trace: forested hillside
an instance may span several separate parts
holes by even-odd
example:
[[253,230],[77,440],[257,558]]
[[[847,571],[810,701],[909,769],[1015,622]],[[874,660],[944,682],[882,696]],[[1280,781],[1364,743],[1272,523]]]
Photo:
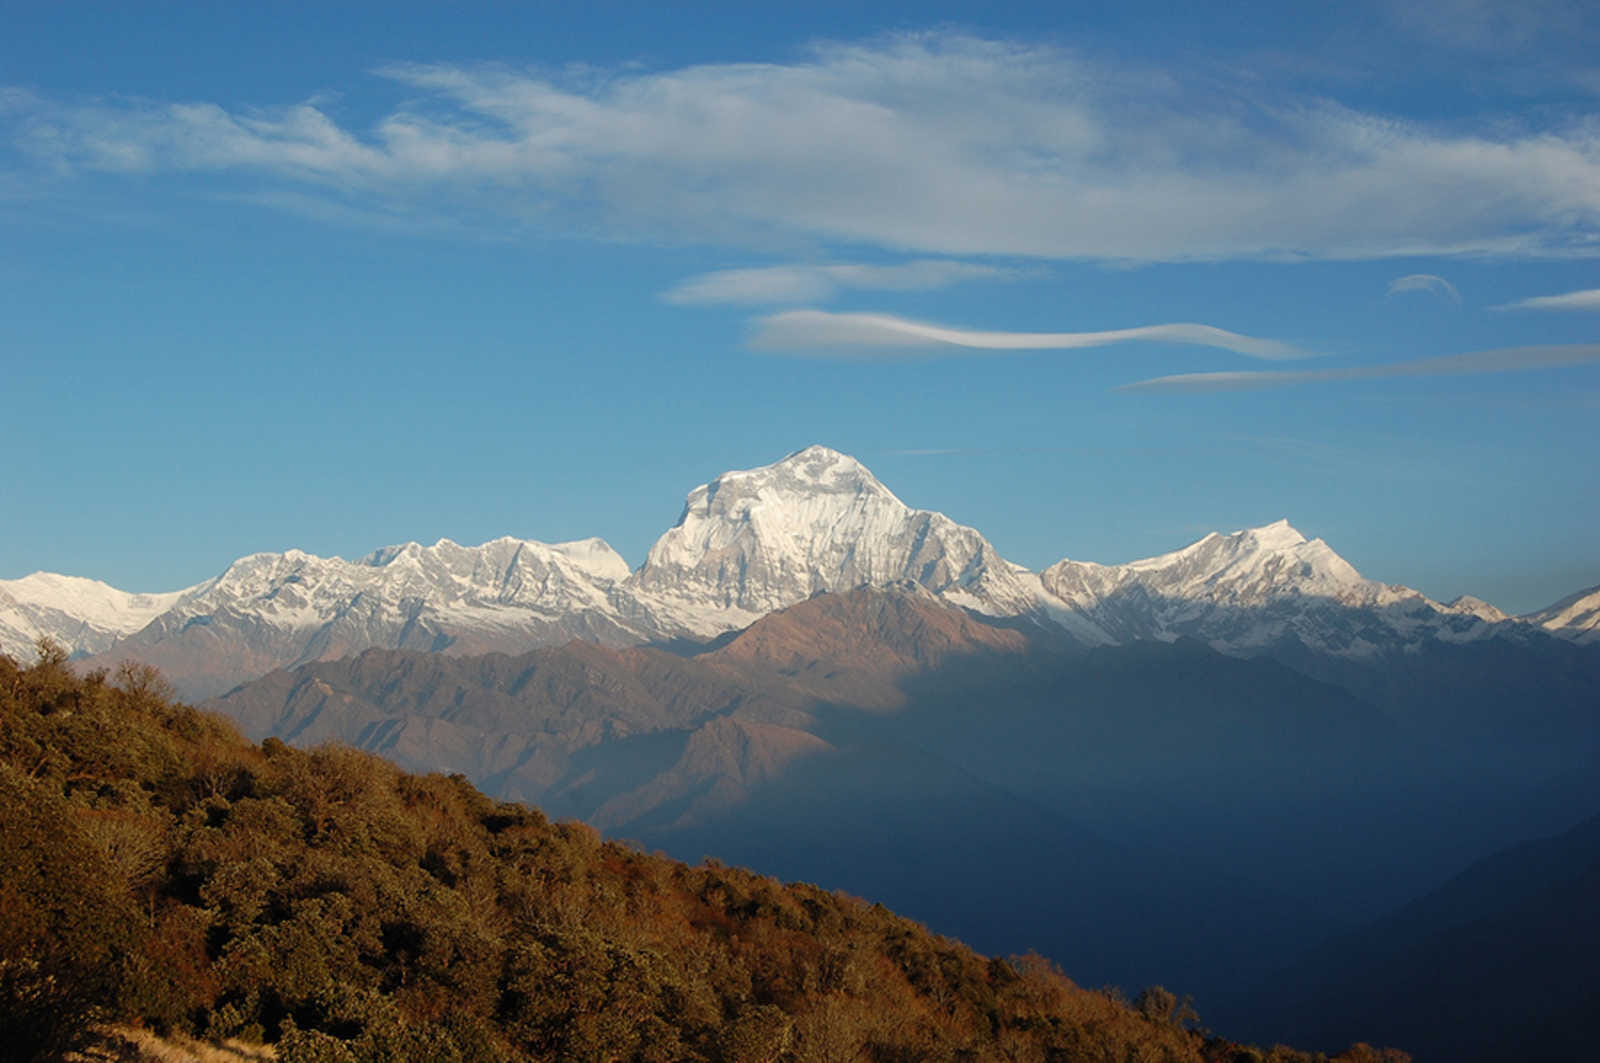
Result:
[[[274,740],[251,746],[222,720],[170,702],[158,675],[140,667],[77,678],[57,651],[26,668],[0,656],[0,1040],[18,1059],[52,1059],[89,1041],[104,1023],[277,1044],[280,1060],[667,1060],[742,1061],[1077,1060],[1314,1060],[1289,1049],[1254,1050],[1199,1032],[1182,1002],[1154,987],[1129,1005],[1114,995],[1078,987],[1042,959],[986,959],[874,904],[713,864],[696,868],[604,841],[583,825],[550,823],[536,809],[490,801],[459,777],[407,775],[380,759],[336,746],[303,753]],[[1403,1055],[1356,1046],[1339,1060],[1399,1060]]]

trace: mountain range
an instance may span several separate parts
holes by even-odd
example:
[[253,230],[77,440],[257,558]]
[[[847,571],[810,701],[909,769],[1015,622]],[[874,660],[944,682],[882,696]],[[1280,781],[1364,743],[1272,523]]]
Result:
[[43,573],[0,583],[0,650],[25,659],[40,636],[54,639],[76,656],[111,666],[128,657],[156,665],[189,697],[208,697],[275,669],[380,648],[472,653],[513,652],[580,639],[611,646],[705,643],[816,594],[865,586],[913,588],[981,616],[1029,623],[1088,647],[1193,637],[1229,654],[1254,655],[1289,647],[1355,660],[1430,644],[1549,635],[1581,643],[1600,641],[1600,586],[1581,592],[1538,612],[1514,618],[1470,596],[1441,604],[1412,589],[1365,579],[1320,539],[1307,539],[1286,522],[1204,538],[1167,555],[1113,566],[1062,559],[1038,574],[1003,558],[979,532],[936,512],[909,508],[853,457],[815,445],[762,468],[727,472],[690,492],[678,522],[659,538],[636,570],[600,538],[553,544],[505,537],[472,548],[447,541],[386,547],[353,562],[294,551],[243,556],[211,581],[163,594],[129,594],[93,580]]

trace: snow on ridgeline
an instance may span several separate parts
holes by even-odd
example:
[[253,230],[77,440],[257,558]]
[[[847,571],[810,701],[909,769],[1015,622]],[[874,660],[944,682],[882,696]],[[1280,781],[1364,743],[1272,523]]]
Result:
[[0,651],[19,659],[31,659],[37,639],[48,637],[80,655],[107,649],[116,640],[137,631],[202,588],[204,584],[177,591],[161,593],[139,593],[123,591],[98,580],[45,572],[37,572],[15,580],[0,580]]
[[[980,533],[936,512],[909,508],[855,458],[815,445],[766,467],[726,473],[690,492],[678,523],[658,539],[631,585],[632,604],[649,626],[665,634],[708,636],[748,624],[764,614],[798,603],[818,592],[913,583],[948,602],[990,616],[1044,615],[1051,607],[1037,575],[1002,558]],[[1064,613],[1062,623],[1088,642],[1106,641],[1102,632]]]
[[1366,579],[1320,539],[1308,539],[1285,521],[1206,538],[1168,554],[1115,566],[1063,560],[1036,574],[1003,558],[979,532],[934,511],[909,508],[857,460],[815,445],[764,467],[727,472],[689,492],[679,521],[658,539],[637,572],[600,538],[553,544],[507,537],[471,547],[444,540],[384,547],[354,562],[292,550],[241,557],[213,580],[172,594],[133,595],[94,581],[41,573],[0,584],[0,650],[25,658],[43,634],[82,654],[121,651],[153,660],[175,675],[200,661],[233,654],[237,673],[213,675],[212,685],[279,667],[374,647],[510,652],[580,638],[615,644],[716,636],[821,592],[913,584],[948,603],[985,615],[1058,625],[1086,644],[1194,637],[1225,651],[1246,653],[1291,639],[1323,652],[1356,657],[1430,640],[1467,641],[1531,622],[1569,639],[1600,639],[1600,588],[1517,620],[1470,596],[1442,605],[1413,590]]
[[[382,548],[356,561],[320,557],[295,549],[241,556],[213,580],[165,595],[130,595],[93,581],[42,574],[0,584],[0,651],[26,659],[39,635],[49,636],[77,655],[100,653],[124,638],[136,654],[143,644],[175,638],[197,624],[215,631],[249,629],[250,641],[300,636],[332,646],[435,645],[454,628],[519,633],[572,621],[568,637],[603,635],[609,623],[608,587],[629,577],[629,565],[601,539],[549,544],[504,537],[470,548],[443,538],[431,547],[412,543]],[[606,615],[594,630],[583,623],[597,613]],[[28,597],[11,590],[22,586]]]
[[1523,620],[1540,625],[1555,634],[1581,644],[1600,644],[1600,584],[1569,596],[1544,609],[1525,616]]
[[1042,573],[1045,589],[1111,633],[1117,640],[1197,638],[1224,652],[1245,652],[1292,640],[1324,653],[1358,657],[1415,644],[1425,638],[1457,643],[1486,636],[1506,616],[1486,603],[1468,597],[1443,605],[1412,589],[1367,579],[1320,539],[1308,539],[1283,519],[1268,525],[1226,534],[1213,533],[1178,551],[1121,565],[1100,565],[1063,559]]
[[[443,538],[432,546],[410,543],[382,548],[356,561],[318,557],[297,550],[252,555],[235,562],[211,584],[152,625],[172,635],[195,621],[240,625],[252,621],[284,633],[314,633],[310,644],[355,652],[369,646],[441,648],[464,633],[529,634],[538,629],[560,628],[567,638],[599,635],[610,622],[609,586],[628,575],[627,563],[600,539],[554,544],[504,537],[470,548]],[[598,616],[601,622],[595,631],[585,625]]]

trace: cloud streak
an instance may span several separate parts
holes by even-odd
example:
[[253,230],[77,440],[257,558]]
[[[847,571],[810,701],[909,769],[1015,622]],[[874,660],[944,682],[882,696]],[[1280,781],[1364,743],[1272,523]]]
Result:
[[1600,127],[1580,110],[1530,126],[1458,122],[1448,129],[1293,94],[1261,81],[1182,75],[1096,60],[1061,48],[945,33],[922,33],[818,46],[790,62],[709,64],[656,71],[533,71],[490,66],[396,65],[380,71],[408,97],[368,126],[352,127],[325,103],[232,109],[207,101],[51,100],[12,89],[0,109],[0,133],[32,159],[38,181],[74,174],[202,175],[234,192],[275,190],[508,231],[763,247],[797,238],[945,257],[990,254],[1088,260],[1354,259],[1426,254],[1600,255]]
[[753,349],[797,353],[842,353],[873,356],[959,350],[1009,351],[1083,349],[1129,342],[1163,342],[1220,348],[1260,359],[1289,359],[1307,357],[1308,353],[1281,341],[1253,337],[1202,324],[1184,323],[1154,325],[1114,330],[1048,333],[970,330],[923,322],[880,313],[837,313],[810,309],[780,312],[756,319],[749,344]]
[[1290,371],[1248,371],[1181,374],[1150,379],[1123,386],[1116,390],[1151,392],[1212,392],[1250,390],[1319,382],[1510,372],[1574,367],[1600,362],[1600,344],[1578,344],[1511,347],[1376,366]]
[[1528,298],[1496,306],[1491,309],[1497,310],[1546,310],[1569,311],[1600,311],[1600,289],[1590,289],[1555,295]]
[[987,265],[945,260],[921,260],[891,265],[836,264],[832,265],[794,265],[717,271],[691,277],[663,294],[665,302],[683,305],[804,303],[827,300],[843,289],[901,291],[930,291],[969,281],[1013,279],[1018,271]]
[[1412,274],[1396,278],[1390,282],[1386,292],[1388,297],[1411,292],[1427,292],[1438,296],[1458,306],[1462,304],[1462,298],[1459,292],[1450,282],[1439,276],[1430,274]]

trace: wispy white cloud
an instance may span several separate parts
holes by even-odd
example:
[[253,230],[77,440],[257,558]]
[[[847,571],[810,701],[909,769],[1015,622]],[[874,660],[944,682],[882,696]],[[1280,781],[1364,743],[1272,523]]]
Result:
[[1554,310],[1577,311],[1600,311],[1600,289],[1590,289],[1555,295],[1528,298],[1492,307],[1496,310]]
[[1048,333],[969,330],[928,323],[880,313],[838,313],[809,309],[782,312],[757,318],[748,344],[758,350],[878,355],[955,349],[976,350],[1019,350],[1082,349],[1136,341],[1178,343],[1226,349],[1255,358],[1284,359],[1307,357],[1307,353],[1287,343],[1244,335],[1203,324],[1184,323],[1151,325],[1116,330]]
[[1600,344],[1530,346],[1504,348],[1383,365],[1296,371],[1245,371],[1181,374],[1150,379],[1123,386],[1117,390],[1165,392],[1198,392],[1248,390],[1306,383],[1391,378],[1509,372],[1572,367],[1600,362]]
[[841,289],[904,291],[929,291],[968,281],[1009,279],[1017,276],[1017,271],[988,265],[947,260],[920,260],[892,265],[843,264],[823,265],[793,265],[716,271],[691,277],[663,294],[665,301],[680,304],[768,304],[818,302],[831,298]]
[[13,93],[0,114],[4,134],[34,158],[39,175],[91,171],[153,175],[182,172],[337,197],[357,194],[385,216],[402,211],[543,231],[764,246],[774,240],[833,241],[913,253],[1145,261],[1255,257],[1341,259],[1423,254],[1600,255],[1600,126],[1582,109],[1531,125],[1458,122],[1449,129],[1284,93],[1281,87],[1245,79],[1225,83],[1093,60],[1061,48],[927,32],[816,48],[792,62],[712,64],[649,72],[545,72],[481,66],[403,65],[381,71],[410,95],[369,127],[353,128],[328,104],[229,109],[212,102],[57,101]]
[[1411,274],[1391,280],[1385,295],[1391,296],[1411,292],[1429,292],[1457,305],[1461,305],[1462,298],[1459,292],[1450,282],[1439,276],[1430,274]]

